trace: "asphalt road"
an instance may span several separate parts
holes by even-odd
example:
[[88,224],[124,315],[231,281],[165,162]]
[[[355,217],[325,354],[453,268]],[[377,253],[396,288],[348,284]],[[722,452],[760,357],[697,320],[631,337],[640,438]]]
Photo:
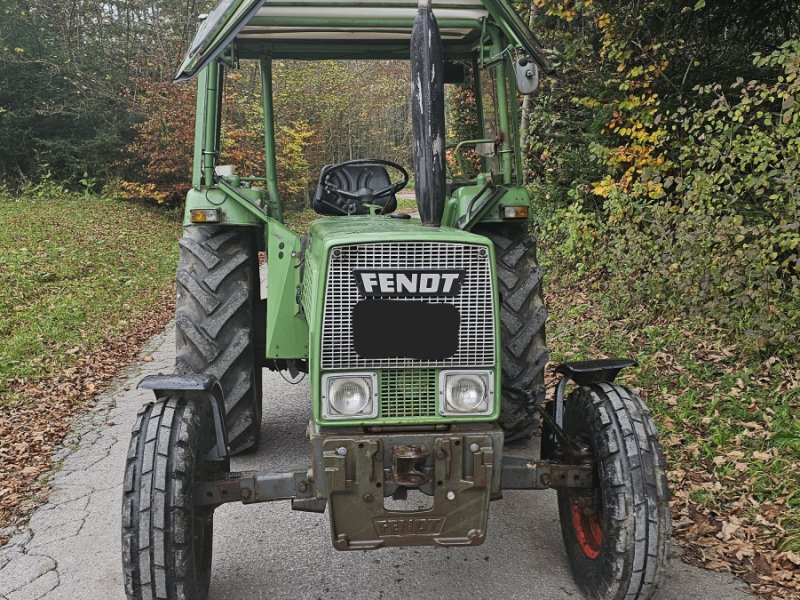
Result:
[[[404,598],[425,599],[578,599],[582,596],[573,585],[564,556],[553,492],[507,492],[503,500],[492,504],[487,542],[478,548],[424,549],[387,549],[365,552],[337,552],[330,543],[327,515],[293,512],[287,502],[251,506],[227,505],[216,512],[214,560],[211,599],[260,598],[306,600]],[[10,543],[0,550],[0,600],[47,599],[85,600],[124,598],[120,561],[120,510],[121,482],[130,429],[139,405],[150,399],[149,392],[135,390],[139,378],[150,373],[171,372],[174,359],[174,331],[172,326],[149,342],[138,362],[131,365],[101,398],[96,406],[75,423],[75,431],[60,452],[48,502],[34,513],[27,528],[16,532]],[[284,467],[308,461],[304,434],[309,415],[307,384],[289,385],[277,374],[265,372],[265,403],[262,448],[257,455],[234,461],[233,469]],[[733,577],[691,567],[674,558],[659,595],[659,600],[735,600],[752,598]]]

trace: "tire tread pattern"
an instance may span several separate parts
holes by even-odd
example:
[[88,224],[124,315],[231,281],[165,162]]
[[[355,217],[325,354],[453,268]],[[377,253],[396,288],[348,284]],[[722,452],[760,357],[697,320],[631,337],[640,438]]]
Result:
[[546,347],[545,328],[547,313],[542,289],[543,271],[537,261],[536,243],[526,225],[479,226],[475,231],[491,239],[495,247],[497,275],[499,284],[502,355],[502,375],[503,389],[499,422],[505,433],[506,443],[530,437],[533,431],[535,404],[544,404],[545,396],[544,370],[549,358]]
[[226,425],[231,453],[236,454],[257,447],[260,437],[261,415],[261,389],[257,363],[254,325],[257,321],[258,292],[257,255],[254,229],[245,227],[191,226],[186,228],[181,242],[181,258],[177,274],[178,298],[176,313],[176,365],[178,373],[206,373],[215,376],[222,386],[226,408]]
[[[198,477],[204,477],[204,464],[199,462],[213,443],[210,410],[174,397],[145,405],[139,412],[133,429],[126,462],[123,489],[122,532],[122,556],[125,591],[129,599],[176,600],[200,598],[207,592],[210,575],[211,539],[213,528],[213,509],[201,511],[193,508],[193,487]],[[201,556],[195,556],[194,527],[200,522],[204,524],[205,538]]]
[[[648,600],[655,594],[668,562],[671,530],[666,465],[655,425],[648,409],[636,393],[624,386],[608,383],[601,383],[577,389],[567,400],[567,411],[583,411],[592,432],[592,444],[600,465],[600,480],[604,506],[610,518],[604,521],[604,539],[600,557],[592,561],[585,558],[576,544],[566,492],[559,492],[559,506],[566,549],[576,580],[590,598],[609,600]],[[565,428],[569,418],[565,413]]]

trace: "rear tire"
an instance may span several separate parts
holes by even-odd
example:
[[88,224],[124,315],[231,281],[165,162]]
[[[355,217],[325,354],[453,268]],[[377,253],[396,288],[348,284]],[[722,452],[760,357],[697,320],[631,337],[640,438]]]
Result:
[[208,592],[211,574],[213,527],[213,508],[194,507],[194,486],[227,469],[229,465],[206,462],[204,458],[215,442],[213,420],[208,402],[193,403],[177,397],[171,397],[147,405],[140,410],[132,434],[125,471],[122,514],[122,559],[126,596],[132,600],[150,599],[165,600],[196,600],[205,598]]
[[479,227],[474,231],[486,236],[494,243],[501,304],[502,381],[503,389],[499,424],[504,430],[506,443],[522,440],[531,437],[535,421],[533,406],[544,403],[545,397],[544,370],[549,358],[546,347],[545,326],[547,316],[542,287],[543,271],[537,261],[536,240],[530,235],[527,223],[523,225],[517,224]]
[[259,344],[255,329],[264,320],[258,316],[263,304],[259,298],[258,255],[255,228],[210,226],[187,226],[180,241],[181,251],[179,267],[177,272],[178,292],[176,311],[176,367],[179,374],[211,374],[219,380],[225,400],[225,420],[231,455],[257,448],[260,440],[262,409],[261,369],[256,353]]
[[590,447],[597,466],[596,478],[597,486],[591,490],[566,489],[558,491],[558,502],[562,532],[568,558],[575,580],[589,598],[600,600],[647,600],[652,597],[666,568],[671,528],[665,463],[655,426],[647,408],[636,393],[623,386],[603,383],[579,388],[570,395],[565,403],[564,430],[572,438]]

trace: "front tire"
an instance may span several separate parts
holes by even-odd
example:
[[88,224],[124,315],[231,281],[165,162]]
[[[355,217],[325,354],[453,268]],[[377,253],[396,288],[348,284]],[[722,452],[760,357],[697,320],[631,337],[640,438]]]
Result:
[[558,491],[558,502],[562,532],[568,558],[575,580],[589,598],[600,600],[647,600],[652,597],[666,568],[671,528],[665,462],[652,418],[639,396],[624,386],[603,383],[578,388],[566,399],[564,417],[564,430],[568,436],[590,449],[596,465],[596,487],[590,490],[568,489]]
[[542,287],[543,271],[537,261],[536,241],[530,234],[527,224],[483,226],[474,231],[491,239],[495,248],[497,275],[500,291],[502,362],[502,381],[503,389],[499,422],[505,433],[506,443],[522,440],[532,436],[534,424],[534,406],[545,402],[545,389],[544,372],[549,356],[546,348],[545,327],[547,316]]
[[228,464],[209,463],[204,459],[215,442],[213,420],[208,402],[190,402],[175,396],[146,405],[140,410],[132,434],[125,471],[122,514],[122,560],[126,595],[131,600],[201,600],[207,596],[211,574],[213,526],[213,508],[194,507],[195,486],[228,469]]
[[179,374],[210,374],[219,379],[225,403],[225,420],[231,455],[257,448],[260,440],[262,409],[261,367],[256,355],[260,340],[255,328],[264,320],[259,318],[262,307],[259,298],[258,256],[255,227],[187,226],[180,241],[181,253],[177,274],[178,292],[176,311],[176,368]]

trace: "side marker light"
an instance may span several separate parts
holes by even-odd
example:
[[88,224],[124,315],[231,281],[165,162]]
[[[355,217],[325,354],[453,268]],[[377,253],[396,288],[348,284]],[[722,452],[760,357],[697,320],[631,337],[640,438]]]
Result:
[[524,205],[522,206],[505,206],[501,207],[501,219],[528,219],[529,215],[529,207]]
[[221,221],[221,214],[219,209],[190,209],[190,221],[193,223],[216,223]]

